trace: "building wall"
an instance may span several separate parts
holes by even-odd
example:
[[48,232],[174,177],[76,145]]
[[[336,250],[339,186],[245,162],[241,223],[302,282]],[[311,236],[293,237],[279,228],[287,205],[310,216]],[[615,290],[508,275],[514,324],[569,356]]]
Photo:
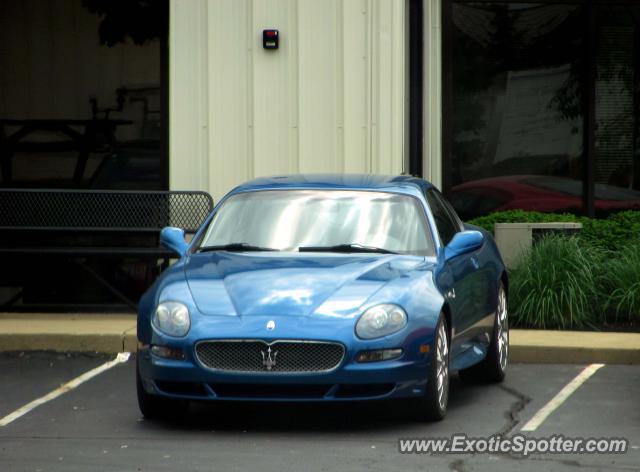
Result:
[[423,0],[424,24],[424,34],[423,65],[424,69],[423,82],[423,124],[424,128],[423,139],[423,177],[438,187],[442,188],[442,65],[442,0]]
[[[202,189],[211,192],[216,200],[237,184],[257,176],[302,172],[347,172],[402,173],[405,168],[406,13],[405,0],[171,0],[170,23],[170,185],[172,189]],[[275,28],[280,30],[280,50],[270,51],[262,49],[262,29]]]

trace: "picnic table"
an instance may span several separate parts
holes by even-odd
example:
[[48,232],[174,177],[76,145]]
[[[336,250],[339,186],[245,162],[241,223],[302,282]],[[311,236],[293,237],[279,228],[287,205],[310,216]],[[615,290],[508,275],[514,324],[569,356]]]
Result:
[[[26,120],[6,119],[0,119],[0,166],[4,186],[13,180],[12,163],[15,152],[54,152],[77,151],[77,160],[73,176],[73,183],[79,186],[83,179],[86,166],[90,153],[96,151],[115,152],[119,146],[115,134],[118,126],[129,125],[134,121],[119,119],[95,118],[93,119],[30,119]],[[62,141],[36,141],[26,139],[30,136],[42,131],[60,133],[70,139]]]

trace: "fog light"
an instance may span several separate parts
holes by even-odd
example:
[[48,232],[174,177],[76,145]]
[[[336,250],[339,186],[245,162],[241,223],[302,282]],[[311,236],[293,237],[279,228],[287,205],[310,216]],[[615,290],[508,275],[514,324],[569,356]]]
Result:
[[152,354],[162,358],[172,359],[177,360],[182,360],[185,358],[182,349],[164,346],[152,345],[151,350]]
[[364,351],[359,352],[356,357],[356,361],[361,363],[370,362],[375,362],[387,360],[395,359],[401,356],[404,351],[400,348],[393,349],[387,349]]

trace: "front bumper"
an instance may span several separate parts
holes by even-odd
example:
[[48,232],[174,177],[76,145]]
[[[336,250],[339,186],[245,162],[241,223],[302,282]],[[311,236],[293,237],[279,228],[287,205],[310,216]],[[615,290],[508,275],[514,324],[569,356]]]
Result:
[[[144,388],[148,393],[169,397],[198,400],[303,401],[344,401],[415,397],[424,395],[428,368],[431,358],[430,354],[421,352],[420,347],[432,342],[433,330],[422,328],[407,331],[373,341],[362,341],[352,335],[353,327],[337,328],[332,330],[312,330],[320,340],[340,343],[345,346],[345,355],[338,367],[328,372],[231,372],[210,370],[201,365],[195,354],[195,345],[204,339],[211,339],[204,330],[191,333],[187,338],[179,339],[167,337],[153,330],[149,340],[141,341],[137,359],[140,376]],[[365,363],[357,363],[354,358],[361,350],[403,348],[403,355],[397,359]],[[147,343],[181,349],[185,355],[183,360],[161,358],[151,353]],[[290,332],[286,335],[270,338],[248,335],[252,339],[263,339],[267,341],[290,339],[309,339],[302,332]],[[227,331],[218,326],[215,331],[223,339],[230,339],[232,333],[237,335],[237,329]]]
[[388,398],[415,397],[424,395],[428,360],[417,361],[395,360],[359,364],[345,361],[335,370],[327,373],[278,373],[274,372],[256,373],[240,373],[216,372],[203,368],[196,359],[191,356],[184,360],[173,360],[160,358],[150,353],[149,349],[144,348],[138,351],[138,367],[143,386],[147,392],[163,396],[196,400],[307,401],[337,401],[368,400]]

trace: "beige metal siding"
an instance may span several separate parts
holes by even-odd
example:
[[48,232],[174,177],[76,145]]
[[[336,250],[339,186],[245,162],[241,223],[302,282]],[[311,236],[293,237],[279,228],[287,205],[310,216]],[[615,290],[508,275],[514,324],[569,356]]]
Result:
[[424,58],[424,94],[423,111],[424,115],[423,170],[423,177],[441,189],[442,183],[442,149],[441,145],[442,125],[442,57],[441,41],[442,37],[441,18],[441,0],[426,0],[424,4],[424,33],[425,37]]
[[[398,173],[403,171],[405,123],[405,0],[171,0],[170,52],[171,56],[170,151],[170,180],[173,189],[200,188],[210,191],[217,199],[237,184],[257,176],[301,172],[353,172]],[[262,31],[265,27],[280,29],[280,49],[275,52],[262,49]]]

